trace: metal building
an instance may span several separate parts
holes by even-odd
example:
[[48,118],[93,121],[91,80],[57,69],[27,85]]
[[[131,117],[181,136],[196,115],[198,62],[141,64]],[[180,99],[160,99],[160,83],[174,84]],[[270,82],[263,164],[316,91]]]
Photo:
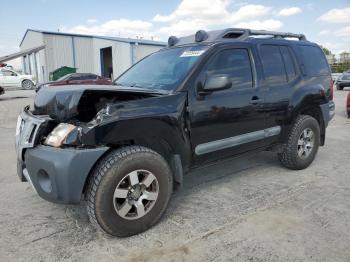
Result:
[[25,34],[20,44],[20,50],[25,51],[22,57],[23,67],[23,72],[36,76],[39,82],[49,81],[49,73],[63,66],[65,66],[77,68],[77,72],[84,73],[94,73],[102,76],[115,78],[122,73],[133,64],[147,55],[156,51],[166,46],[166,43],[149,40],[111,37],[74,34],[36,30],[28,29]]

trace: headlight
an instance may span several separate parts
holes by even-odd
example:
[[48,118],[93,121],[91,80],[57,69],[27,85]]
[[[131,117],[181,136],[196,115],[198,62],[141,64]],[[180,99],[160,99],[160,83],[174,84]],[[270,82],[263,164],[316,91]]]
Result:
[[54,147],[61,147],[64,141],[67,137],[76,127],[75,125],[65,123],[61,123],[53,129],[53,130],[47,137],[44,142],[45,145],[48,145]]

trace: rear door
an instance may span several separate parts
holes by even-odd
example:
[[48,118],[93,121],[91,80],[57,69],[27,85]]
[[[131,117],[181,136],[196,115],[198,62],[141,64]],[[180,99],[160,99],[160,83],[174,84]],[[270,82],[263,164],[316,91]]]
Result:
[[[295,90],[298,86],[298,82],[301,80],[301,76],[298,70],[296,60],[292,48],[286,45],[262,44],[259,48],[260,57],[263,71],[264,79],[263,83],[265,91],[264,107],[266,111],[266,128],[275,128],[281,130],[289,111],[290,101]],[[272,136],[267,138],[267,142],[268,144],[276,142],[280,136]]]
[[[262,108],[263,98],[263,90],[257,85],[253,55],[248,45],[240,47],[227,47],[220,49],[210,57],[202,69],[189,95],[189,109],[190,132],[192,146],[195,153],[195,160],[199,162],[221,158],[225,156],[234,155],[257,148],[262,146],[264,142],[264,112]],[[232,83],[231,88],[202,95],[199,94],[197,87],[200,83],[204,83],[209,76],[218,75],[229,75]]]

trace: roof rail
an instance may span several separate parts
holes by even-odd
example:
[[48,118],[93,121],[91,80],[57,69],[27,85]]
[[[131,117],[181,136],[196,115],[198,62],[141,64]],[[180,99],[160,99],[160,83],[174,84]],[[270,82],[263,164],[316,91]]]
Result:
[[264,30],[254,30],[246,29],[249,30],[249,35],[269,35],[278,38],[278,37],[283,38],[288,38],[286,37],[293,38],[297,38],[300,40],[306,40],[306,38],[304,34],[287,33],[285,32],[268,31]]

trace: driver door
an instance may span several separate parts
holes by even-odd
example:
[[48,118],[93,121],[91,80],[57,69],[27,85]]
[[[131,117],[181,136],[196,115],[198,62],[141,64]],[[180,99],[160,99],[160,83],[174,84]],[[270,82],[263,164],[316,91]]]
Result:
[[[192,146],[195,153],[194,159],[198,162],[219,159],[223,157],[237,154],[264,146],[265,113],[263,108],[264,92],[257,84],[252,53],[248,47],[227,48],[227,47],[218,51],[210,57],[208,61],[204,66],[192,91],[189,100],[190,133]],[[224,75],[228,76],[232,84],[231,88],[200,94],[198,89],[198,85],[205,85],[206,80],[212,75]]]

